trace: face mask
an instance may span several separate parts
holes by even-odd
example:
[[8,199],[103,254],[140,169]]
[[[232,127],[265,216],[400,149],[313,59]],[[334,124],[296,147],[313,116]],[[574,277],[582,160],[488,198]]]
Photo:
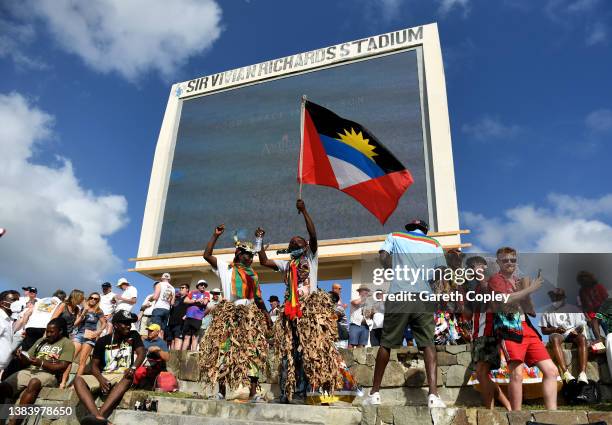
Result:
[[18,302],[20,301],[14,301],[14,302],[10,304],[10,308],[12,312],[12,313],[16,314],[19,313],[23,310],[23,306]]
[[554,301],[556,302],[552,302],[552,304],[554,308],[558,308],[562,306],[563,305],[563,301]]
[[299,257],[303,254],[305,250],[304,248],[299,248],[301,249],[294,250],[290,252],[290,254],[291,258],[295,259]]

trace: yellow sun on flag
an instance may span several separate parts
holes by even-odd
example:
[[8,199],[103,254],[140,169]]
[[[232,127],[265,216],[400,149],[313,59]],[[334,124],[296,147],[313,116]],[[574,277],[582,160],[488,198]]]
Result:
[[361,152],[371,160],[374,161],[373,157],[379,155],[374,151],[375,147],[369,144],[369,139],[364,138],[360,130],[357,134],[352,127],[349,132],[347,129],[344,129],[344,134],[337,133],[340,139],[339,140]]

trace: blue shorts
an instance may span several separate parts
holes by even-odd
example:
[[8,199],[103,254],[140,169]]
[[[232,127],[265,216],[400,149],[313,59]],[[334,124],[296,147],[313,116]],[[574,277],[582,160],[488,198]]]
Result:
[[368,344],[369,335],[370,331],[367,325],[358,325],[351,323],[349,329],[349,345],[357,346],[358,345],[362,345],[364,346]]
[[152,310],[150,321],[150,324],[157,324],[160,326],[161,330],[165,332],[167,325],[170,311],[166,309],[160,308],[156,308]]
[[87,344],[91,346],[95,346],[96,340],[94,339],[88,339],[84,337],[84,332],[78,332],[72,337],[73,342],[74,342],[82,344]]

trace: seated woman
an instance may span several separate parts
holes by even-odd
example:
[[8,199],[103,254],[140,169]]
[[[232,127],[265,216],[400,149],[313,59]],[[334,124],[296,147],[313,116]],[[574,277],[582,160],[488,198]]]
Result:
[[[47,326],[45,335],[36,341],[32,347],[26,352],[18,351],[17,355],[22,365],[26,368],[9,376],[4,382],[0,383],[0,404],[5,403],[6,399],[11,399],[17,396],[23,391],[19,401],[19,405],[29,405],[34,403],[43,387],[58,387],[58,379],[71,364],[74,353],[74,345],[67,337],[67,326],[65,320],[61,318],[51,319]],[[8,425],[15,425],[21,423],[22,419],[12,419]]]

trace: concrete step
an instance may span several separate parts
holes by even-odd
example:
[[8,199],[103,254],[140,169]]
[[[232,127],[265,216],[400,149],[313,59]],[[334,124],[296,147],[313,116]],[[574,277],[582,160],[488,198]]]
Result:
[[151,397],[158,401],[157,412],[161,414],[189,415],[198,417],[227,418],[239,420],[272,423],[326,424],[331,423],[338,425],[356,425],[361,423],[362,415],[360,408],[348,406],[325,406],[291,405],[272,403],[242,403],[227,401],[222,401],[195,399],[183,399],[168,397]]
[[[271,423],[268,421],[261,421],[245,419],[238,419],[223,417],[219,418],[215,417],[206,417],[187,415],[173,414],[154,412],[144,412],[129,410],[116,410],[113,415],[109,418],[112,423],[116,425],[132,425],[136,424],[141,425],[210,425],[265,425]],[[312,425],[311,421],[307,423],[297,422],[288,423],[286,422],[274,422],[275,425]]]

